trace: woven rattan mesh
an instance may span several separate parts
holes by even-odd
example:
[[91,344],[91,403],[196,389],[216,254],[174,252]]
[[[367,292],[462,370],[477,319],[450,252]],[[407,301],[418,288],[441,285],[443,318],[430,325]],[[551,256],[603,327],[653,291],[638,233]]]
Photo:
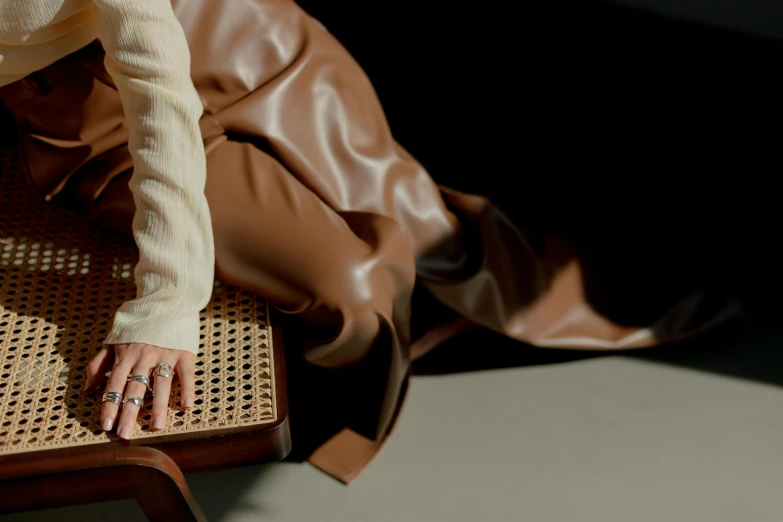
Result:
[[[15,153],[0,149],[0,365],[0,454],[42,450],[66,446],[106,442],[114,438],[100,430],[100,397],[83,395],[86,363],[100,347],[118,305],[135,295],[132,271],[136,253],[132,240],[127,241],[90,223],[83,217],[40,201],[19,169]],[[272,423],[277,419],[271,363],[273,349],[265,302],[251,294],[217,283],[211,303],[201,314],[201,346],[197,364],[197,397],[195,409],[183,412],[176,404],[179,398],[179,385],[173,389],[167,428],[159,432],[150,430],[150,402],[148,397],[139,417],[134,438],[185,437],[215,429]]]

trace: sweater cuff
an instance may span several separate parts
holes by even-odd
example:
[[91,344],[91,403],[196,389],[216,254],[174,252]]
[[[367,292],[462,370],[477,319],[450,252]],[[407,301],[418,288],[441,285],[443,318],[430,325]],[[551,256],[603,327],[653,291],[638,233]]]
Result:
[[200,342],[200,313],[194,313],[177,317],[163,316],[157,316],[153,318],[142,318],[134,317],[121,309],[115,315],[113,327],[111,331],[104,341],[105,344],[141,343],[163,348],[187,351],[197,355]]

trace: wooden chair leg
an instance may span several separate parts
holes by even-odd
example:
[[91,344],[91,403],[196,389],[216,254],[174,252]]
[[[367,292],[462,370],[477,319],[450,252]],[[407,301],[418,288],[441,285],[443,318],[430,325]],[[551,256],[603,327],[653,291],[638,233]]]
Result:
[[89,452],[76,450],[58,454],[51,452],[40,452],[45,455],[14,462],[15,459],[0,461],[0,514],[130,498],[135,498],[151,522],[208,522],[191,492],[181,471],[171,459],[161,451],[147,447],[123,447],[117,444],[108,444],[100,448],[91,448]]
[[159,469],[139,466],[134,469],[134,486],[136,500],[150,522],[207,522],[206,518],[190,490],[181,471],[177,468],[175,473],[163,472]]

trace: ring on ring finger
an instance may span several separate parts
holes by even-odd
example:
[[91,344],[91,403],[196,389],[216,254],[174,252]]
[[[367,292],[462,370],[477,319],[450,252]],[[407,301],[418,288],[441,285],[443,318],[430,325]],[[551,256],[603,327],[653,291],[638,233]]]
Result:
[[153,376],[159,376],[165,378],[172,378],[175,374],[173,368],[170,364],[166,363],[161,363],[153,373]]

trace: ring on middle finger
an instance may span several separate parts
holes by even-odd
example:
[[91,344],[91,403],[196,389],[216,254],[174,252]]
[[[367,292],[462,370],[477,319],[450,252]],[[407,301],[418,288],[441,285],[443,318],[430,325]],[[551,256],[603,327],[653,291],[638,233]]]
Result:
[[147,389],[151,390],[152,389],[149,377],[145,375],[136,373],[132,373],[127,377],[127,382],[137,381],[143,383]]
[[128,397],[123,400],[123,404],[130,402],[134,404],[135,406],[140,407],[141,407],[143,403],[143,399],[140,397]]

